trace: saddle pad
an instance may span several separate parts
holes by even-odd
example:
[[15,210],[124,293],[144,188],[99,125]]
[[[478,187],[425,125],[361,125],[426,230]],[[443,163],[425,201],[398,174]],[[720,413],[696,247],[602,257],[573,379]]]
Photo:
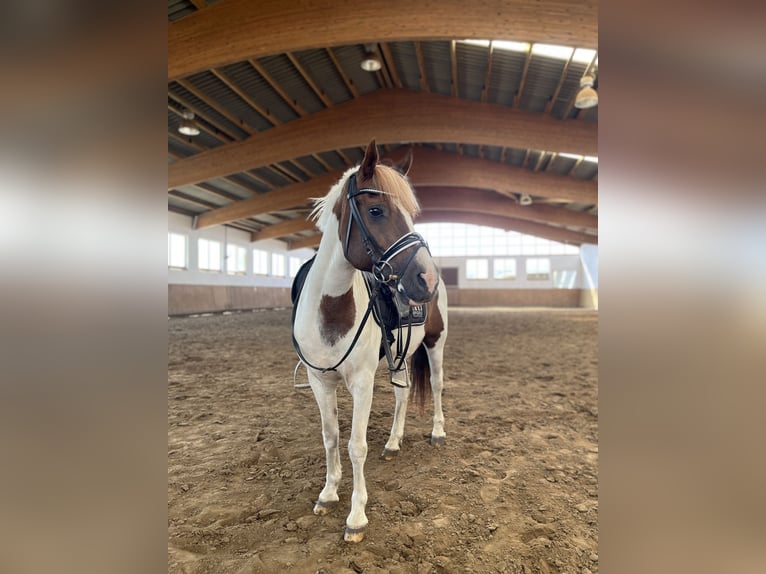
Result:
[[301,292],[307,276],[314,262],[316,256],[314,256],[305,262],[300,268],[293,281],[291,289],[291,299],[294,306],[296,304]]

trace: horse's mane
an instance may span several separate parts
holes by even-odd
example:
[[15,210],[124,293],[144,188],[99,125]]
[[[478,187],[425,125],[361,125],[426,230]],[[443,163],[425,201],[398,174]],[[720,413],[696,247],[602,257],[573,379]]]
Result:
[[[406,177],[391,167],[378,164],[375,168],[375,188],[383,191],[392,199],[394,204],[407,212],[413,217],[419,212],[419,205]],[[325,231],[334,206],[340,197],[350,176],[359,168],[355,166],[347,170],[340,179],[323,198],[313,198],[314,206],[311,216],[316,222],[318,229],[323,232]]]

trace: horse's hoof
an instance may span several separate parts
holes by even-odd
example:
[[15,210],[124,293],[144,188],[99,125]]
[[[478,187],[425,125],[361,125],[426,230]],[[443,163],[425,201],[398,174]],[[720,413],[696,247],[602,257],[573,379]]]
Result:
[[446,436],[432,436],[430,441],[432,446],[441,446],[445,445],[446,440]]
[[366,527],[356,528],[351,528],[346,525],[344,535],[344,540],[347,542],[357,543],[362,541],[364,539]]
[[399,450],[391,450],[384,448],[384,450],[381,456],[385,460],[389,461],[394,459],[398,456],[399,452]]
[[313,512],[316,515],[325,515],[329,513],[338,503],[338,501],[323,501],[317,500],[314,507]]

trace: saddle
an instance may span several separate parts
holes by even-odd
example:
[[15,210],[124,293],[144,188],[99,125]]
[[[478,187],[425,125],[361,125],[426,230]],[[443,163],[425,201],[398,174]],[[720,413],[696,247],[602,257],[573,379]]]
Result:
[[[427,318],[427,309],[425,304],[414,306],[401,305],[393,295],[390,289],[375,289],[375,279],[372,273],[362,272],[370,298],[377,292],[376,302],[373,306],[373,317],[386,335],[386,341],[382,340],[379,352],[379,359],[386,355],[386,343],[389,347],[395,341],[394,330],[406,329],[410,327],[423,325]],[[315,260],[315,255],[301,266],[293,281],[291,289],[291,298],[293,305],[292,323],[294,326],[295,316],[295,309],[307,276]]]

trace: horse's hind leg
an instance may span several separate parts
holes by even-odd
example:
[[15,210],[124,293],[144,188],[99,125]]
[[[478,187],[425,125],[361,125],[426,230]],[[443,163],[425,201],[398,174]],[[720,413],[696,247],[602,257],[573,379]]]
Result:
[[311,387],[320,410],[322,425],[322,433],[326,456],[326,478],[325,485],[316,502],[313,510],[314,514],[321,515],[326,514],[339,500],[337,491],[341,476],[341,465],[339,451],[339,432],[336,387],[338,381],[328,377],[320,379],[310,371],[309,378]]
[[410,392],[410,388],[404,388],[395,386],[394,390],[396,401],[393,423],[390,436],[384,448],[382,456],[385,460],[391,460],[399,454],[404,433],[404,429],[407,409]]
[[444,416],[442,408],[443,374],[443,365],[444,337],[441,337],[432,348],[427,348],[427,353],[430,369],[430,381],[434,404],[433,427],[431,437],[431,444],[435,446],[445,445],[446,435],[444,428]]

